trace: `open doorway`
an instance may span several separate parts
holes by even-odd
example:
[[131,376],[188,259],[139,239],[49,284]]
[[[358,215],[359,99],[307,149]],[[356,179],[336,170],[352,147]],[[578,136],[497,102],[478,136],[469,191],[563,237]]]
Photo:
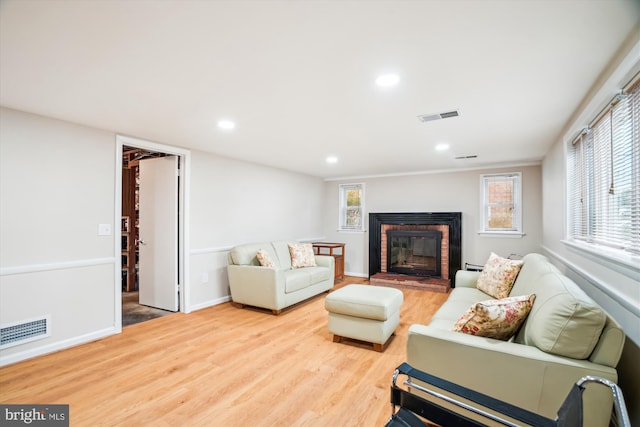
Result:
[[[169,156],[168,154],[137,147],[126,146],[122,147],[122,210],[121,233],[121,268],[122,290],[122,326],[124,327],[167,315],[173,313],[174,311],[143,304],[140,298],[140,248],[144,243],[140,237],[140,221],[141,165],[148,160]],[[176,260],[179,254],[175,253]]]
[[185,174],[189,162],[189,151],[127,137],[117,136],[117,172],[116,183],[116,219],[121,226],[121,236],[117,243],[117,251],[119,255],[118,274],[115,292],[116,329],[179,311],[186,312],[185,302],[185,268],[187,255],[184,250],[185,244],[186,193],[189,187]]

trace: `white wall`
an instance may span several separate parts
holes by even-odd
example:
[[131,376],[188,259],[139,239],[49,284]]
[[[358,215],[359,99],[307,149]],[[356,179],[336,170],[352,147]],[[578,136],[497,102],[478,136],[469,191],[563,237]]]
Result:
[[[275,240],[314,240],[322,238],[323,181],[318,178],[233,160],[201,152],[192,152],[191,201],[191,302],[196,308],[225,300],[229,294],[226,270],[228,249],[237,244]],[[209,282],[203,282],[203,273],[208,276]]]
[[[365,183],[365,197],[366,223],[368,227],[368,212],[462,212],[462,268],[465,262],[483,265],[492,251],[504,256],[540,251],[542,235],[541,206],[541,168],[537,165],[494,169],[472,170],[468,171],[370,178],[339,181],[329,181],[325,183],[325,196],[324,227],[327,241],[345,242],[345,273],[353,275],[368,276],[368,233],[338,232],[338,186],[342,183]],[[523,206],[523,229],[526,234],[523,238],[482,236],[478,234],[480,206],[480,174],[498,172],[522,172]]]
[[110,236],[97,236],[98,224],[113,224],[115,153],[114,137],[111,133],[2,108],[0,112],[0,302],[0,324],[25,321],[43,315],[51,315],[51,337],[0,351],[0,362],[16,354],[31,355],[103,336],[112,332],[115,324],[114,287],[114,233]]
[[564,243],[566,236],[566,146],[582,127],[587,125],[624,85],[640,68],[640,31],[636,31],[618,53],[585,100],[574,116],[574,120],[568,124],[562,136],[548,152],[543,163],[543,247],[545,252],[560,269],[570,277],[619,322],[625,331],[627,339],[621,360],[617,367],[619,380],[633,425],[640,425],[640,334],[640,264],[636,263],[635,268],[614,262],[610,262],[601,256],[589,254]]
[[[0,324],[27,321],[41,315],[52,315],[52,333],[50,337],[0,351],[0,365],[13,362],[116,333],[116,275],[115,239],[119,237],[119,224],[114,226],[116,134],[1,107],[0,115]],[[317,178],[233,160],[197,151],[191,153],[189,246],[186,250],[190,256],[187,305],[193,310],[228,300],[226,262],[227,250],[235,244],[276,239],[309,240],[322,238],[323,181]],[[97,236],[98,224],[112,224],[112,236]]]

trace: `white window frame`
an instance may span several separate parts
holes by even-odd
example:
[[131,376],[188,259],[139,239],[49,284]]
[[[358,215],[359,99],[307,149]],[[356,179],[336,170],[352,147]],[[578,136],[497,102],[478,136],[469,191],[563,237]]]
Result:
[[[608,77],[600,86],[570,125],[563,138],[564,146],[566,188],[565,213],[565,239],[561,241],[570,251],[591,261],[607,269],[623,275],[634,280],[638,279],[640,272],[640,255],[579,240],[573,238],[572,210],[570,206],[571,178],[570,150],[576,137],[605,110],[612,100],[621,90],[630,89],[635,83],[635,77],[640,69],[640,43],[636,43],[627,54],[611,72]],[[602,283],[599,289],[606,290],[608,285]],[[640,118],[640,114],[635,117]]]
[[[640,192],[640,155],[637,136],[639,132],[638,79],[628,84],[628,88],[614,96],[612,100],[590,123],[581,133],[566,144],[567,206],[566,244],[593,256],[596,261],[626,274],[625,270],[616,266],[631,267],[631,271],[640,272],[640,245],[635,236],[640,228],[640,210],[637,196]],[[621,233],[620,216],[617,212],[620,195],[631,194],[629,205],[629,231]],[[607,161],[601,162],[602,156]]]
[[[478,233],[482,235],[516,237],[520,237],[524,236],[522,218],[522,172],[510,172],[508,173],[484,174],[480,175],[480,229]],[[502,228],[491,228],[488,223],[489,221],[490,204],[488,198],[488,186],[490,182],[500,181],[502,180],[511,180],[513,183],[513,208],[512,217],[513,227],[508,229]]]
[[[338,232],[365,232],[365,183],[350,183],[348,184],[339,184],[339,209],[338,216],[339,214],[338,225],[339,223]],[[360,227],[350,227],[346,225],[347,197],[347,190],[358,189],[361,191],[360,217],[361,215]]]

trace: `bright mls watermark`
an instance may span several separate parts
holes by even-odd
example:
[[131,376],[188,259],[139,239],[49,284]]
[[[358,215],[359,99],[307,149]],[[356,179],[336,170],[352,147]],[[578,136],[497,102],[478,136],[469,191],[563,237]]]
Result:
[[57,427],[69,427],[69,405],[60,404],[42,405],[32,405],[28,404],[20,405],[12,405],[0,404],[0,425],[5,426],[20,426]]

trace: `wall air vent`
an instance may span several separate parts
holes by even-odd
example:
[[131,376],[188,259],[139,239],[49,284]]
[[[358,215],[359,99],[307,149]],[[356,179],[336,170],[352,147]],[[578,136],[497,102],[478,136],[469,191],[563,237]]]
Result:
[[45,316],[26,321],[16,322],[10,324],[0,325],[0,348],[6,348],[40,339],[45,338],[51,335],[50,330],[50,316]]
[[423,122],[427,122],[444,119],[449,118],[457,117],[460,115],[459,114],[458,110],[454,110],[450,111],[439,113],[423,115],[418,116],[418,119]]

